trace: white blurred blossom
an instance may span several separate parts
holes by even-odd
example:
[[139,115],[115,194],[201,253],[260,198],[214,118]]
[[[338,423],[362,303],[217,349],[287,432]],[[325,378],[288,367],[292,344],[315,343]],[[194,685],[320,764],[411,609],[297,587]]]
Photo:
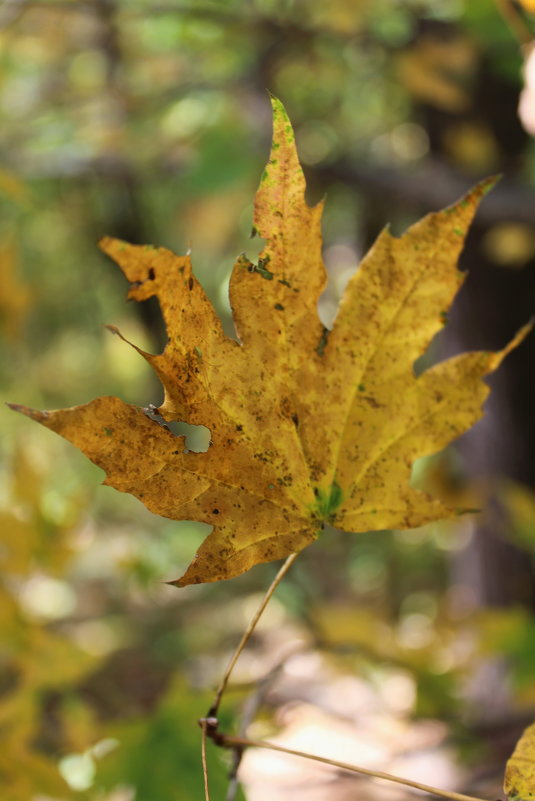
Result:
[[535,44],[532,43],[525,53],[527,53],[524,65],[524,87],[520,95],[518,111],[521,122],[524,128],[530,135],[535,136]]

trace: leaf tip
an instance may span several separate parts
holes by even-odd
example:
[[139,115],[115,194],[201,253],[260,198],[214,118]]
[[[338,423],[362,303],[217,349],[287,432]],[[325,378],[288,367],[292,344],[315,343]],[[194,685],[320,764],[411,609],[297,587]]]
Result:
[[107,253],[110,246],[113,241],[113,239],[109,236],[104,236],[100,238],[98,242],[98,246],[103,252]]
[[481,187],[481,196],[483,197],[487,194],[499,183],[502,178],[502,173],[487,177],[477,185]]
[[459,205],[463,206],[468,203],[477,205],[497,184],[501,180],[502,176],[501,174],[495,174],[497,175],[490,176],[478,182],[475,186],[471,188],[461,200]]
[[130,245],[127,242],[110,236],[103,236],[98,242],[99,249],[114,260],[114,255],[123,251]]
[[274,95],[270,95],[270,99],[273,113],[273,140],[272,151],[278,149],[284,142],[294,147],[295,141],[294,131],[286,110],[282,102]]
[[472,187],[456,201],[442,210],[439,214],[443,214],[447,217],[453,217],[454,226],[453,233],[459,237],[461,242],[464,241],[467,232],[467,228],[470,224],[482,199],[491,191],[501,178],[501,175],[494,175],[480,181]]
[[48,416],[49,413],[46,411],[41,411],[21,404],[6,402],[6,405],[12,410],[20,413],[25,415],[30,418],[35,420],[38,422],[44,422]]
[[178,579],[176,580],[166,581],[162,584],[169,586],[181,587],[180,579]]
[[187,571],[181,578],[174,580],[164,582],[164,584],[175,587],[181,589],[186,587],[192,584],[201,583],[197,581],[193,581],[187,580]]
[[535,322],[535,317],[532,317],[516,334],[508,344],[497,354],[500,358],[500,362],[514,349],[520,345],[533,329]]
[[287,118],[288,116],[281,100],[276,96],[270,92],[268,92],[270,101],[272,106],[273,114],[282,114]]

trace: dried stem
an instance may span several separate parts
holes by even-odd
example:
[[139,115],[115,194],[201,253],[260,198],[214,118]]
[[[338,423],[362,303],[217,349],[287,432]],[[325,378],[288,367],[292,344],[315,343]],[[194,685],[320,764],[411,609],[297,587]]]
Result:
[[298,553],[294,553],[287,558],[272,582],[242,637],[229,662],[216,693],[214,702],[208,713],[208,717],[216,718],[220,703],[227,686],[229,679],[238,660],[244,648],[252,635],[259,620],[276,589],[297,557]]
[[[290,655],[297,653],[303,648],[302,644],[293,644],[286,652],[282,658],[278,660],[262,679],[256,683],[254,691],[245,701],[238,729],[238,736],[245,736],[249,726],[253,721],[260,707],[264,701],[266,693],[281,671]],[[239,785],[237,776],[244,748],[233,748],[233,754],[234,758],[231,770],[229,774],[229,784],[225,801],[234,801]]]
[[206,719],[201,719],[200,723],[202,732],[201,739],[201,755],[204,784],[205,801],[210,801],[207,761],[206,751],[207,735],[207,728],[208,724]]
[[208,735],[220,746],[232,748],[259,747],[312,760],[348,771],[404,785],[417,790],[455,801],[485,801],[479,798],[445,790],[397,776],[334,760],[283,747],[269,742],[253,740],[247,738],[223,734],[223,733],[209,731]]

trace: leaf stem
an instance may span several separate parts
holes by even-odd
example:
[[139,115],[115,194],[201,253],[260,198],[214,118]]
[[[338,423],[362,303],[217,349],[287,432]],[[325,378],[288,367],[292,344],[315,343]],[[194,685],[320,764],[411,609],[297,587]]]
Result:
[[208,777],[207,758],[206,754],[207,732],[208,723],[205,719],[201,719],[200,723],[202,732],[201,739],[201,757],[203,774],[205,801],[210,801]]
[[297,557],[298,553],[293,553],[287,558],[275,577],[268,589],[236,648],[228,664],[215,695],[214,702],[209,711],[208,717],[217,717],[217,714],[221,700],[226,689],[228,682],[241,653],[251,637],[258,622],[274,592],[282,580]]
[[232,748],[259,747],[312,760],[348,771],[404,785],[417,790],[455,801],[485,801],[480,798],[445,790],[404,778],[339,761],[280,746],[270,742],[245,738],[216,732],[212,737],[217,745]]

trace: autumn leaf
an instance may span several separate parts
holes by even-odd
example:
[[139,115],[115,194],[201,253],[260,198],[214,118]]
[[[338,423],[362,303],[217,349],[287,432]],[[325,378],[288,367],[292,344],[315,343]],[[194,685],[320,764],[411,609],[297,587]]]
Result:
[[[292,128],[281,103],[274,99],[274,134],[271,154],[256,197],[253,226],[266,243],[256,265],[242,255],[235,264],[230,283],[230,297],[238,339],[228,337],[192,271],[190,260],[160,248],[135,246],[106,237],[100,247],[117,262],[131,284],[128,297],[139,301],[157,296],[167,326],[168,342],[162,354],[153,355],[136,348],[154,369],[164,388],[164,401],[155,414],[110,396],[70,409],[48,412],[14,407],[73,442],[107,473],[105,483],[139,498],[151,511],[169,518],[198,520],[214,526],[178,585],[230,578],[258,563],[285,557],[315,541],[326,523],[348,532],[413,527],[457,513],[409,485],[413,461],[441,449],[478,420],[488,389],[482,380],[527,333],[527,327],[502,351],[469,353],[447,360],[415,377],[412,366],[444,323],[444,315],[463,279],[455,266],[477,204],[493,182],[483,182],[452,207],[424,218],[398,239],[383,231],[347,287],[331,332],[323,328],[316,308],[327,279],[321,255],[321,204],[309,208],[304,199],[305,183],[296,153]],[[191,452],[162,422],[181,421],[210,428],[211,442],[206,453]]]
[[514,751],[506,766],[504,784],[504,791],[510,801],[530,801],[535,798],[535,723],[526,729],[518,742]]

